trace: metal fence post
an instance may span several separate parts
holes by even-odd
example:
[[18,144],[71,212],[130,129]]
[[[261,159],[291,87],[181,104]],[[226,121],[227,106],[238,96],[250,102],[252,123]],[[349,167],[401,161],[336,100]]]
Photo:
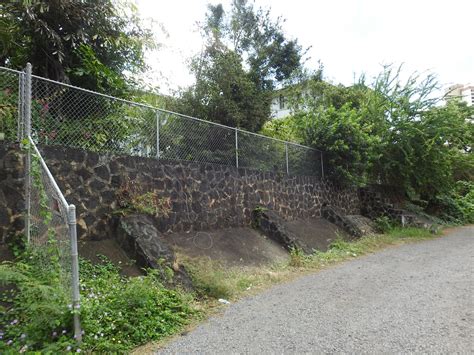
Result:
[[68,206],[68,214],[67,212],[71,249],[72,277],[72,298],[74,329],[74,334],[75,338],[78,342],[82,342],[82,337],[79,314],[80,306],[79,279],[78,251],[77,242],[76,217],[76,210],[75,205],[72,204]]
[[156,158],[159,159],[160,159],[160,130],[161,122],[160,115],[160,111],[156,111],[156,151]]
[[320,152],[321,162],[321,179],[324,180],[324,165],[323,152]]
[[237,169],[239,167],[239,163],[238,146],[238,131],[236,127],[235,130],[235,149],[236,165]]
[[18,108],[17,129],[17,138],[20,143],[25,137],[24,130],[24,89],[24,72],[20,72],[18,75],[19,82],[18,83],[18,92],[19,96],[18,103]]
[[289,165],[288,148],[288,144],[289,143],[285,142],[285,148],[286,164],[286,170],[288,176],[289,174]]
[[[28,144],[26,156],[25,171],[25,204],[26,212],[25,225],[27,242],[29,243],[31,238],[31,186],[31,148],[29,144]],[[24,100],[24,131],[26,138],[31,137],[31,106],[32,84],[32,67],[30,63],[27,63],[25,77],[24,89],[24,93],[22,96],[22,100]]]
[[27,63],[26,69],[25,98],[24,96],[25,101],[25,133],[27,137],[32,135],[31,134],[31,106],[32,84],[32,67],[30,63]]

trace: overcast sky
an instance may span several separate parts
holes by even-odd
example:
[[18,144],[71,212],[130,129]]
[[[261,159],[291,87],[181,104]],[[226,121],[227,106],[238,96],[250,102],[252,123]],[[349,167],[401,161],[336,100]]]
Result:
[[[286,18],[283,28],[288,38],[296,38],[305,48],[310,46],[308,67],[315,69],[319,59],[324,64],[326,77],[335,83],[351,84],[363,72],[371,77],[379,72],[382,64],[405,64],[405,73],[431,71],[437,74],[442,85],[474,82],[474,0],[390,0],[256,0],[256,5],[271,9],[272,16]],[[223,3],[225,9],[229,9],[230,1],[182,0],[135,0],[143,17],[149,17],[162,24],[168,33],[166,39],[156,25],[157,37],[163,45],[161,49],[148,55],[148,61],[153,71],[147,74],[147,79],[159,85],[163,92],[192,83],[192,77],[187,71],[186,60],[201,49],[202,41],[196,30],[196,22],[203,20],[207,3]]]

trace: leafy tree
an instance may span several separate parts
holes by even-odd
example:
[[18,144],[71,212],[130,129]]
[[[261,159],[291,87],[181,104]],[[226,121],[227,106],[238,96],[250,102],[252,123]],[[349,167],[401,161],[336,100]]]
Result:
[[326,176],[343,184],[353,184],[364,185],[369,179],[369,173],[372,162],[372,156],[376,154],[376,148],[379,143],[379,137],[374,134],[374,127],[366,118],[366,110],[365,105],[368,89],[365,85],[360,84],[349,87],[331,84],[322,80],[322,72],[321,68],[317,72],[308,76],[301,82],[286,89],[284,94],[288,99],[290,108],[294,115],[278,120],[273,120],[265,124],[262,133],[275,137],[295,141],[315,148],[324,152],[325,168]]
[[294,123],[304,144],[309,145],[324,152],[325,168],[326,177],[344,184],[352,184],[363,185],[368,182],[370,168],[373,156],[376,154],[375,150],[380,140],[378,136],[372,134],[372,127],[364,120],[360,110],[353,108],[350,103],[342,105],[338,110],[332,105],[326,106],[316,106],[308,112],[301,111],[294,116]]
[[401,68],[395,70],[391,67],[386,67],[373,83],[366,102],[367,116],[371,123],[377,127],[376,133],[380,138],[377,157],[373,162],[371,174],[373,180],[404,187],[406,192],[412,197],[429,200],[438,194],[444,193],[452,189],[456,181],[455,166],[462,156],[470,156],[472,148],[473,125],[470,119],[474,113],[472,109],[459,102],[450,102],[443,106],[439,105],[441,98],[436,93],[439,87],[436,77],[431,74],[423,76],[414,73],[405,82],[401,81]]
[[344,183],[352,184],[381,183],[403,187],[411,198],[425,200],[429,203],[436,203],[443,196],[453,196],[453,190],[459,181],[472,181],[474,174],[474,162],[472,154],[472,144],[474,135],[473,108],[457,101],[449,102],[445,105],[440,105],[440,97],[436,94],[438,86],[435,76],[429,74],[425,76],[414,74],[405,81],[401,81],[401,68],[395,69],[389,66],[371,83],[367,85],[364,78],[351,87],[336,86],[318,79],[305,81],[293,87],[291,104],[295,112],[293,116],[280,121],[273,121],[265,126],[264,132],[271,135],[288,135],[296,138],[302,143],[311,145],[325,152],[327,173],[332,178]]
[[135,7],[126,1],[91,1],[24,0],[0,3],[0,65],[23,69],[27,61],[32,62],[34,73],[55,80],[70,82],[73,84],[95,90],[106,90],[115,94],[121,94],[126,87],[126,73],[135,73],[145,68],[144,57],[144,49],[154,46],[151,31],[143,27]]
[[288,40],[283,33],[282,26],[284,20],[280,17],[273,21],[270,15],[270,11],[260,8],[255,9],[251,2],[245,0],[234,0],[228,20],[213,21],[211,17],[211,23],[218,23],[217,31],[223,35],[224,39],[235,52],[245,58],[252,78],[263,89],[272,90],[277,83],[290,78],[295,71],[301,68],[301,63],[304,52],[296,40]]
[[289,40],[284,36],[281,25],[282,19],[272,21],[268,10],[256,9],[248,0],[234,0],[230,12],[226,13],[222,5],[209,5],[205,22],[201,26],[202,34],[206,41],[206,46],[200,55],[194,58],[191,63],[191,69],[196,77],[196,84],[184,92],[181,109],[187,113],[213,121],[254,131],[259,130],[270,115],[271,92],[278,84],[288,79],[301,67],[302,49],[295,40]]
[[259,130],[262,124],[268,119],[271,99],[270,92],[259,90],[249,76],[242,67],[241,59],[235,52],[225,49],[213,51],[199,69],[200,76],[193,88],[182,95],[182,103],[186,113],[197,117],[201,117],[230,126],[245,128],[252,131]]

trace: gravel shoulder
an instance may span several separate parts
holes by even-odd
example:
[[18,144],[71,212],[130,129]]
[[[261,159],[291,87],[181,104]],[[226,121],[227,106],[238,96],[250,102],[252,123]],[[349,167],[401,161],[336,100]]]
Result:
[[411,352],[438,353],[474,353],[474,225],[451,230],[445,237],[423,242],[390,248],[272,288],[257,296],[247,298],[228,307],[222,315],[213,317],[185,336],[178,338],[158,353],[332,353],[407,353]]

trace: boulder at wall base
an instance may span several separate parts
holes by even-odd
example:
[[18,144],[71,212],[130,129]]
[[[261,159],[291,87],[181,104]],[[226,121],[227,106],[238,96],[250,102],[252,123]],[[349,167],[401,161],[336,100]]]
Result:
[[[151,216],[140,214],[133,214],[119,217],[116,226],[116,238],[118,243],[131,259],[135,260],[138,266],[145,268],[150,268],[158,270],[166,284],[178,284],[182,286],[186,289],[192,289],[192,282],[184,267],[177,264],[174,252],[165,239],[155,226],[155,219]],[[171,269],[174,275],[171,280],[169,277]]]
[[258,208],[252,212],[253,225],[268,237],[281,245],[290,252],[294,248],[301,250],[308,255],[314,251],[310,248],[294,234],[287,230],[284,220],[274,211],[266,209]]
[[371,235],[375,234],[375,227],[373,222],[368,218],[361,215],[344,215],[331,206],[325,205],[322,209],[322,215],[325,219],[339,227],[353,237],[360,238],[365,235]]

